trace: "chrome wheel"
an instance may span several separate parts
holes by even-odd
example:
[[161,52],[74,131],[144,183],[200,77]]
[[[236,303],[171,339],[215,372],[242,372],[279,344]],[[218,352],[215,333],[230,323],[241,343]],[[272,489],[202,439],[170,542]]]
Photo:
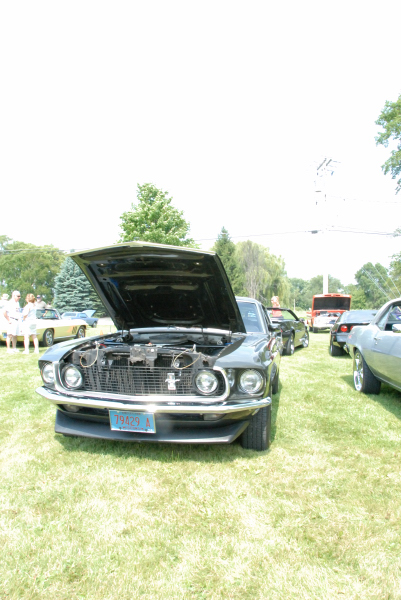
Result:
[[354,384],[355,388],[357,391],[361,391],[363,386],[363,360],[361,355],[359,351],[357,351],[354,358]]
[[76,335],[76,338],[84,338],[85,336],[85,331],[86,331],[84,326],[80,326]]
[[303,340],[302,339],[302,344],[304,348],[307,348],[309,345],[309,333],[307,332],[305,332]]

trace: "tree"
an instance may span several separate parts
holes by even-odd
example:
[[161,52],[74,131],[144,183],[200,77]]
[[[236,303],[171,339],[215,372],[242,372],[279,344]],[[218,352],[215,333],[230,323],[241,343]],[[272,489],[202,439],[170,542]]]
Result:
[[[314,295],[321,294],[323,293],[323,275],[318,275],[307,281],[300,279],[290,279],[291,286],[291,290],[295,297],[297,305],[307,311],[312,305],[312,299]],[[328,280],[328,289],[329,293],[343,293],[343,286],[339,280],[329,275]]]
[[97,294],[80,268],[70,257],[67,257],[61,267],[60,271],[55,279],[55,291],[54,306],[61,312],[72,311],[76,311],[80,312],[87,309],[94,309],[98,311],[99,316],[105,314],[105,310]]
[[63,253],[57,248],[50,246],[39,247],[32,244],[12,240],[3,234],[0,238],[0,294],[6,293],[11,294],[14,289],[20,290],[23,301],[28,293],[41,294],[47,302],[51,303],[54,295],[54,280],[64,259]]
[[244,294],[261,301],[265,304],[270,305],[270,300],[273,295],[279,296],[282,305],[287,304],[289,300],[289,283],[286,275],[284,262],[282,258],[271,254],[267,248],[248,240],[236,244],[236,253],[237,259],[241,272]]
[[121,216],[121,222],[120,227],[122,231],[119,242],[125,242],[139,240],[149,242],[179,246],[197,247],[193,239],[188,237],[190,226],[184,218],[182,212],[172,206],[172,198],[167,198],[167,193],[160,190],[150,183],[137,186],[138,204],[131,204],[131,211],[124,212]]
[[[355,277],[359,289],[363,292],[365,300],[365,308],[370,309],[380,308],[387,300],[394,296],[394,290],[392,287],[388,271],[384,266],[379,263],[373,264],[370,262],[365,264],[356,272]],[[359,295],[359,301],[362,301],[362,297]]]
[[309,281],[298,278],[289,278],[290,290],[290,298],[295,300],[295,306],[304,309],[302,310],[307,310],[311,305],[306,297],[309,291]]
[[225,269],[234,292],[237,296],[243,293],[240,270],[236,254],[236,245],[231,239],[227,230],[223,226],[214,245],[211,249],[217,253],[221,260]]
[[[390,138],[396,143],[396,148],[392,150],[390,156],[382,166],[385,175],[390,172],[393,179],[395,179],[401,175],[401,94],[395,102],[386,101],[385,105],[376,123],[384,129],[376,138],[376,145],[381,145],[388,147]],[[396,194],[401,190],[401,176],[396,182]]]

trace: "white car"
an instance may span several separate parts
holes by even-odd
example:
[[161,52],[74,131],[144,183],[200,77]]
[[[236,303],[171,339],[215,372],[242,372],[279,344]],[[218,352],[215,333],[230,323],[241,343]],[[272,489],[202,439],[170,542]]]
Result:
[[[80,319],[63,319],[57,310],[53,308],[47,309],[37,309],[36,314],[36,320],[37,336],[39,341],[42,345],[47,347],[52,346],[55,340],[61,340],[71,338],[84,338],[86,334],[87,323]],[[5,342],[7,335],[7,321],[2,315],[0,325],[0,339]],[[24,324],[21,319],[19,326],[17,337],[17,341],[24,341]]]

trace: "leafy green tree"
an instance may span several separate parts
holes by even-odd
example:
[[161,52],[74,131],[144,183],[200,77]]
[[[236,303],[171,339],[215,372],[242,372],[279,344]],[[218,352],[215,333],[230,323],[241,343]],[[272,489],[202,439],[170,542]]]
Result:
[[307,310],[310,306],[310,302],[308,302],[309,292],[309,281],[299,278],[289,278],[290,290],[290,296],[291,300],[295,301],[295,306],[304,309],[302,310]]
[[[401,174],[401,94],[395,102],[386,101],[385,105],[376,123],[384,129],[375,139],[378,146],[380,144],[388,148],[389,140],[395,142],[396,147],[391,152],[390,156],[382,166],[382,168],[385,174],[390,173],[393,179],[397,179]],[[396,194],[401,190],[401,176],[396,182]]]
[[11,294],[14,289],[20,290],[23,302],[27,293],[41,294],[48,303],[52,302],[54,291],[54,280],[65,257],[61,251],[53,246],[38,247],[32,244],[12,240],[3,234],[0,238],[0,294],[6,293]]
[[60,312],[73,311],[82,311],[88,309],[92,309],[97,310],[98,316],[106,314],[105,310],[97,294],[80,268],[70,257],[67,257],[61,267],[60,271],[55,279],[55,292],[54,305]]
[[[323,275],[317,275],[308,281],[296,279],[292,285],[294,290],[294,285],[298,290],[298,294],[296,297],[296,302],[298,307],[308,310],[312,305],[312,299],[314,295],[321,294],[323,293]],[[329,293],[344,293],[344,287],[339,280],[329,275],[328,280],[328,289]],[[294,280],[290,279],[293,283]]]
[[351,308],[355,310],[360,309],[360,310],[367,309],[367,303],[365,294],[362,288],[357,285],[353,284],[346,285],[345,293],[352,295],[352,301]]
[[243,288],[240,271],[237,259],[236,250],[236,245],[231,239],[227,230],[223,226],[214,245],[211,249],[217,253],[221,260],[229,278],[233,290],[236,295],[241,295],[243,292]]
[[365,308],[370,309],[380,308],[385,302],[396,295],[387,269],[379,263],[373,264],[370,262],[365,264],[356,272],[355,277],[359,289],[363,292],[365,299]]
[[265,304],[270,305],[270,300],[273,295],[279,296],[282,305],[288,304],[289,298],[289,283],[286,274],[284,260],[270,253],[266,247],[248,240],[236,244],[236,254],[242,277],[242,283],[244,290],[243,294],[250,296],[261,301]]
[[138,203],[130,205],[132,210],[122,213],[120,227],[122,231],[119,242],[126,242],[139,240],[149,242],[179,246],[196,247],[194,240],[188,237],[191,225],[183,218],[183,211],[180,211],[172,206],[172,198],[167,197],[167,193],[160,190],[150,183],[137,186]]

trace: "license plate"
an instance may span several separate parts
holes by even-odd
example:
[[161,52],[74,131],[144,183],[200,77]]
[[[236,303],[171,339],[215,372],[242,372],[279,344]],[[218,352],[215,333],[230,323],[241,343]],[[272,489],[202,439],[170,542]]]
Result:
[[109,411],[110,419],[110,426],[112,430],[127,431],[146,433],[156,433],[154,414],[150,413],[137,413],[126,411],[114,411]]

